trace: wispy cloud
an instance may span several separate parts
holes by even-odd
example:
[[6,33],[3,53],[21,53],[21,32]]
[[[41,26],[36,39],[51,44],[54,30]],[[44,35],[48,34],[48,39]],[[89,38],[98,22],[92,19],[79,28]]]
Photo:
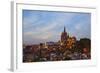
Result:
[[84,35],[85,37],[89,37],[90,39],[89,35],[90,37],[90,14],[86,13],[75,13],[65,12],[67,13],[63,12],[56,12],[40,11],[32,11],[24,10],[23,13],[23,30],[24,38],[23,36],[24,42],[25,44],[25,42],[30,43],[37,43],[45,41],[55,41],[60,40],[60,36],[62,31],[63,31],[63,27],[66,26],[67,33],[68,32],[72,34],[70,35],[74,35],[73,36],[75,35],[78,38],[82,37]]

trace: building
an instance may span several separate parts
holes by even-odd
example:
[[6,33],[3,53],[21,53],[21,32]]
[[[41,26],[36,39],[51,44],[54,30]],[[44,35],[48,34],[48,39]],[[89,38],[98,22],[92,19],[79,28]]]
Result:
[[66,49],[67,43],[68,35],[64,26],[64,30],[61,34],[61,46],[65,47]]
[[75,48],[76,38],[74,37],[69,37],[67,40],[67,48],[72,49],[74,46]]

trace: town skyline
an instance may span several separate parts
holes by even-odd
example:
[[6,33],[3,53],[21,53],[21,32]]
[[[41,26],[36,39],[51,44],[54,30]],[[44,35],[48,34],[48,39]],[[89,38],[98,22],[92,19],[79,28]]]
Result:
[[37,44],[42,42],[45,43],[43,42],[47,42],[51,41],[56,42],[60,40],[60,37],[64,27],[66,28],[66,32],[70,35],[68,36],[75,36],[78,41],[81,38],[87,38],[91,39],[91,14],[87,13],[83,13],[69,12],[62,12],[46,11],[41,11],[27,10],[23,10],[23,43],[26,44]]

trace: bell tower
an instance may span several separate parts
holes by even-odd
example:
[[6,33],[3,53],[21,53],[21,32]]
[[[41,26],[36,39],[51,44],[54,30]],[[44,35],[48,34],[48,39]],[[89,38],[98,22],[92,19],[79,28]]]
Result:
[[62,46],[66,46],[67,44],[67,38],[68,40],[66,29],[64,25],[64,30],[61,34],[61,44]]

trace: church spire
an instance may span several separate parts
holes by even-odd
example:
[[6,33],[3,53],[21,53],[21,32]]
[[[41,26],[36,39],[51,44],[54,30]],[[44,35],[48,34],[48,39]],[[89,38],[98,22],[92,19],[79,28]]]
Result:
[[66,29],[64,25],[64,32],[66,32]]

